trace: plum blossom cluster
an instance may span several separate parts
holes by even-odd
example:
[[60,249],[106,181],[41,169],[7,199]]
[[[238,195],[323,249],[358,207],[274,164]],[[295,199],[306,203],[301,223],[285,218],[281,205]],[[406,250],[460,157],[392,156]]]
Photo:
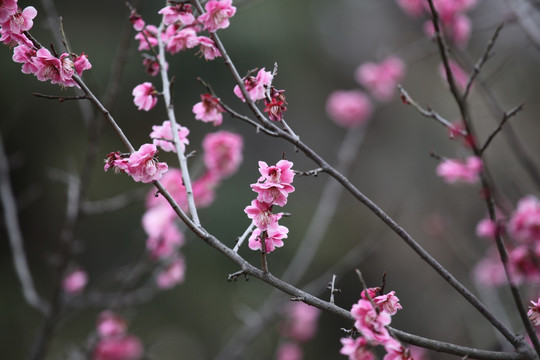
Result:
[[317,330],[317,322],[321,312],[319,309],[301,302],[295,302],[287,304],[284,309],[284,318],[279,330],[282,336],[287,340],[280,345],[277,351],[276,360],[300,360],[304,358],[303,351],[301,345],[307,342],[313,338]]
[[[256,102],[264,99],[265,106],[264,111],[268,113],[270,120],[275,121],[281,121],[287,108],[285,105],[287,104],[286,99],[284,94],[285,90],[277,90],[272,84],[274,77],[274,73],[267,71],[264,67],[258,71],[256,76],[249,75],[243,78],[244,86],[249,97],[252,101]],[[245,98],[238,84],[233,89],[234,94],[244,102],[245,102]]]
[[[146,245],[150,258],[156,261],[162,266],[156,275],[156,282],[159,288],[164,289],[171,288],[185,280],[186,263],[180,251],[185,242],[184,236],[178,226],[176,213],[162,196],[156,196],[155,191],[149,191],[146,202],[146,210],[142,218],[142,225],[147,235]],[[243,141],[241,136],[227,131],[219,131],[219,132],[207,134],[203,140],[202,146],[204,153],[203,159],[205,166],[205,172],[192,183],[193,196],[197,208],[209,206],[215,200],[215,190],[220,184],[222,180],[231,176],[238,170],[242,160]],[[184,211],[188,211],[187,195],[180,169],[172,168],[161,178],[161,183]]]
[[119,315],[109,310],[105,310],[100,313],[97,320],[96,329],[98,339],[94,346],[92,354],[92,360],[138,360],[142,358],[144,354],[144,348],[140,339],[136,336],[132,335],[127,332],[127,322]]
[[87,57],[84,53],[80,55],[64,53],[58,54],[40,46],[36,41],[31,38],[28,32],[33,26],[33,20],[37,15],[37,11],[34,7],[29,6],[22,10],[18,6],[16,0],[5,0],[0,3],[0,41],[6,45],[13,48],[13,61],[22,64],[22,72],[26,74],[34,74],[39,81],[51,81],[52,84],[59,84],[65,87],[79,86],[72,77],[75,75],[82,75],[83,71],[90,69],[91,65]]
[[137,182],[149,183],[161,179],[162,175],[168,170],[167,164],[163,162],[158,162],[157,158],[155,157],[158,151],[156,146],[153,144],[143,144],[138,150],[130,154],[123,154],[118,151],[109,153],[105,162],[104,170],[107,171],[112,167],[116,173],[125,173],[129,175]]
[[[367,62],[359,65],[355,71],[354,76],[358,83],[368,91],[373,99],[380,102],[386,102],[392,99],[395,93],[398,83],[403,79],[405,72],[405,64],[401,59],[395,56],[390,56],[379,63]],[[351,90],[337,90],[330,94],[326,102],[326,112],[331,119],[338,124],[346,128],[350,128],[364,125],[370,118],[374,110],[373,102],[365,92],[359,89]]]
[[222,124],[223,120],[223,117],[222,113],[225,111],[221,105],[218,98],[215,97],[210,94],[206,93],[207,94],[201,94],[201,102],[197,103],[193,106],[192,111],[195,115],[195,119],[208,123],[213,123],[214,126],[218,126]]
[[293,163],[286,160],[280,160],[275,166],[269,166],[265,161],[259,161],[259,171],[261,175],[257,183],[251,184],[251,189],[259,194],[244,211],[256,227],[249,239],[249,247],[253,250],[259,250],[264,253],[269,253],[284,245],[283,239],[287,238],[288,228],[279,224],[278,220],[282,217],[282,213],[273,214],[272,210],[274,205],[282,207],[286,204],[289,194],[295,190],[291,184],[295,175],[292,169]]
[[400,342],[393,338],[389,333],[386,327],[391,323],[391,317],[402,307],[399,303],[399,299],[395,295],[394,290],[386,294],[381,294],[381,289],[377,287],[362,291],[360,300],[352,306],[351,313],[355,319],[354,328],[360,332],[361,336],[354,338],[350,337],[341,339],[342,346],[340,354],[348,356],[349,360],[374,360],[375,356],[371,350],[374,346],[382,345],[386,352],[383,360],[412,359],[411,355],[409,350],[402,346]]
[[[538,283],[540,279],[540,238],[540,199],[530,194],[519,201],[516,208],[507,220],[501,217],[496,223],[487,219],[480,221],[477,227],[477,235],[493,240],[499,233],[507,233],[515,241],[508,245],[508,261],[510,274],[516,283]],[[503,267],[493,242],[488,249],[486,255],[475,267],[474,274],[477,280],[486,285],[501,285],[506,283],[506,276]]]
[[[205,3],[205,12],[195,17],[192,6],[188,1],[175,2],[163,8],[158,12],[162,17],[163,28],[159,28],[154,25],[147,25],[133,8],[130,18],[134,28],[137,32],[135,39],[139,42],[138,51],[150,51],[150,54],[143,54],[143,65],[148,74],[155,77],[161,69],[160,63],[168,66],[165,59],[159,59],[155,49],[161,40],[168,54],[175,54],[181,51],[198,47],[197,54],[209,61],[222,56],[215,43],[210,37],[201,35],[202,31],[214,32],[220,29],[227,28],[230,24],[229,19],[235,14],[236,9],[232,4],[232,0],[211,0]],[[146,82],[135,87],[133,91],[134,101],[139,110],[149,111],[155,106],[158,94],[152,83]]]
[[[458,47],[465,47],[469,39],[472,27],[470,18],[467,16],[467,12],[473,9],[477,4],[477,0],[434,0],[433,2],[436,10],[439,14],[440,19],[445,35],[455,43]],[[400,8],[408,15],[415,18],[424,17],[429,17],[430,12],[429,5],[426,0],[395,0]],[[427,36],[431,38],[434,34],[434,28],[431,20],[424,21],[424,31]]]

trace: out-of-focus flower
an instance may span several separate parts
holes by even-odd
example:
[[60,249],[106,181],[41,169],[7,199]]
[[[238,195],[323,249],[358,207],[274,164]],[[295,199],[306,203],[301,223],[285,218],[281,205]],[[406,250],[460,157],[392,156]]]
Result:
[[348,128],[356,127],[365,124],[369,119],[373,111],[371,102],[364,92],[357,90],[352,90],[348,91],[344,90],[341,90],[331,93],[326,102],[326,112],[333,121],[342,126]]
[[482,169],[483,168],[481,159],[474,156],[472,156],[467,158],[465,162],[454,159],[446,159],[438,165],[436,171],[437,175],[441,177],[448,183],[463,182],[473,184],[479,181],[479,176]]
[[395,56],[392,56],[387,58],[378,64],[369,62],[362,64],[355,70],[355,79],[368,90],[370,91],[374,98],[380,101],[389,101],[393,96],[396,90],[397,84],[403,79],[405,71],[405,65],[401,59]]
[[62,281],[62,287],[65,292],[71,294],[76,294],[81,293],[84,289],[88,281],[88,276],[86,272],[81,269],[76,269],[68,274]]

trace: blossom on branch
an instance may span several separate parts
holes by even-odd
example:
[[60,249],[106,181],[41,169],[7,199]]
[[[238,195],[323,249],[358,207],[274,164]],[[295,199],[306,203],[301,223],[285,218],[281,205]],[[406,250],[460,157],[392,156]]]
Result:
[[195,119],[200,120],[204,122],[212,122],[214,126],[218,126],[222,124],[223,118],[222,114],[224,111],[223,107],[219,104],[219,99],[207,93],[200,95],[201,99],[201,102],[197,103],[193,106],[192,111],[195,115]]
[[[271,85],[273,80],[273,76],[271,72],[265,70],[265,68],[261,68],[258,72],[256,77],[250,76],[244,79],[244,85],[249,96],[252,101],[255,101],[263,99],[266,97],[266,89]],[[246,101],[241,91],[240,87],[236,85],[233,90],[234,94],[244,102]]]
[[142,110],[147,111],[151,110],[156,104],[158,99],[157,98],[157,91],[154,87],[150,82],[145,82],[138,85],[133,89],[132,94],[134,97],[134,102],[137,107],[138,105],[138,110]]
[[518,241],[525,244],[533,245],[540,248],[540,201],[537,197],[530,195],[523,198],[518,202],[516,210],[513,213],[508,223],[507,228],[508,231],[513,238]]
[[177,24],[181,26],[187,26],[192,24],[196,21],[192,13],[191,4],[179,3],[172,6],[168,6],[161,9],[158,13],[159,14],[163,15],[163,24],[168,25]]
[[242,161],[243,157],[242,153],[243,147],[243,140],[240,135],[226,131],[218,131],[218,132],[207,134],[203,140],[202,144],[204,151],[204,162],[209,172],[213,173],[220,178],[229,177],[237,171]]
[[212,60],[216,58],[217,57],[221,57],[222,55],[218,48],[213,40],[205,36],[199,36],[198,39],[199,50],[197,53],[204,57],[207,60]]
[[162,162],[158,162],[155,156],[157,153],[157,149],[155,145],[151,144],[143,144],[138,151],[134,152],[127,158],[120,156],[118,152],[109,154],[106,161],[105,170],[106,171],[113,166],[116,172],[124,172],[131,176],[137,182],[149,183],[150,182],[161,179],[162,175],[168,170],[167,164]]
[[210,0],[205,4],[205,8],[206,12],[198,17],[198,21],[203,24],[205,30],[212,32],[222,29],[227,28],[230,24],[229,19],[234,15],[236,11],[236,7],[232,6],[232,0]]
[[[160,147],[163,151],[176,153],[177,152],[174,140],[171,121],[167,120],[168,121],[164,121],[162,125],[156,125],[152,126],[152,131],[149,136],[153,139],[153,144]],[[185,146],[189,144],[188,136],[190,132],[188,128],[176,124],[176,128],[178,136],[179,146],[182,152],[186,151],[185,150]]]
[[248,217],[248,218],[252,219],[253,223],[257,226],[259,230],[266,230],[269,228],[274,228],[278,226],[277,224],[278,220],[282,217],[282,213],[274,214],[271,212],[272,208],[272,204],[261,202],[255,199],[251,203],[251,205],[247,206],[244,210]]
[[359,337],[355,339],[351,338],[341,338],[342,347],[340,350],[340,354],[348,356],[348,360],[374,360],[375,358],[374,354],[371,351],[369,345],[367,341],[364,337]]
[[81,269],[77,269],[72,271],[63,279],[62,284],[62,288],[64,292],[71,294],[77,294],[83,291],[88,281],[88,276],[86,272]]
[[286,90],[277,90],[272,86],[270,89],[270,101],[266,98],[264,99],[265,107],[264,111],[268,113],[270,120],[275,121],[281,121],[283,118],[283,114],[287,109],[286,105],[285,97],[283,93]]
[[532,305],[533,306],[529,305],[529,309],[527,314],[534,326],[539,326],[540,324],[540,297],[537,302],[531,301],[530,301]]
[[11,16],[16,14],[18,9],[17,0],[3,0],[1,1],[0,2],[0,23],[2,23],[8,20]]
[[383,344],[391,338],[386,327],[391,321],[391,315],[385,311],[377,312],[369,300],[360,299],[357,304],[352,305],[351,313],[356,320],[354,326],[362,335],[366,340],[373,344]]

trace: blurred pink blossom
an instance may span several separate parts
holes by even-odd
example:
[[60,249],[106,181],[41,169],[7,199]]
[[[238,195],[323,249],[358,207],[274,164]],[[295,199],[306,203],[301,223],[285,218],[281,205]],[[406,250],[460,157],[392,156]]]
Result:
[[498,231],[498,227],[496,223],[490,219],[484,218],[486,219],[483,219],[477,224],[476,229],[476,235],[479,237],[489,239],[495,239],[496,236]]
[[134,29],[135,30],[139,32],[143,30],[145,26],[145,23],[141,16],[133,9],[131,12],[129,19]]
[[108,337],[100,339],[95,346],[93,351],[92,358],[94,360],[138,360],[142,358],[144,350],[141,342],[138,337],[131,335],[124,335],[126,336],[112,337]]
[[280,345],[277,351],[276,360],[302,360],[303,356],[303,352],[300,346],[293,342],[287,342]]
[[224,111],[223,107],[220,104],[218,99],[214,97],[210,94],[200,94],[201,102],[197,103],[193,106],[192,111],[195,115],[195,119],[200,120],[204,122],[211,122],[214,126],[218,126],[222,124],[223,118],[222,114]]
[[226,28],[230,25],[229,18],[233,16],[236,11],[236,7],[232,6],[232,0],[223,0],[219,1],[215,0],[210,0],[205,4],[205,8],[206,12],[198,17],[198,21],[202,23],[205,29],[211,32],[215,32],[217,30]]
[[151,110],[157,103],[157,91],[154,87],[150,82],[145,82],[138,85],[133,89],[132,94],[134,97],[134,102],[137,107],[138,105],[138,110],[142,110],[147,111]]
[[370,91],[374,98],[380,101],[389,101],[393,96],[396,91],[398,83],[403,79],[405,71],[405,65],[401,59],[395,56],[390,56],[378,64],[369,62],[361,64],[355,71],[355,78],[359,84],[360,84]]
[[98,335],[103,338],[108,337],[115,337],[125,335],[127,330],[127,324],[125,320],[119,315],[109,310],[105,310],[100,313],[97,322],[96,327]]
[[207,60],[212,60],[216,58],[217,57],[221,57],[222,55],[213,40],[205,36],[199,36],[198,38],[199,50],[197,53],[204,57]]
[[537,246],[540,245],[540,201],[537,197],[530,195],[523,198],[518,202],[516,210],[512,214],[507,226],[507,230],[514,239],[525,244],[533,244]]
[[[465,90],[469,77],[467,73],[454,61],[450,59],[449,66],[456,84],[461,90]],[[446,71],[444,65],[440,63],[439,68],[439,73],[441,77],[445,80],[447,79],[446,75]]]
[[76,269],[68,274],[62,281],[62,288],[64,292],[71,294],[77,294],[83,291],[88,281],[88,277],[86,272],[81,269]]
[[365,124],[369,119],[373,111],[371,102],[367,96],[361,90],[352,90],[348,91],[344,90],[338,90],[330,94],[326,102],[326,112],[333,121],[342,126],[348,128],[359,126]]
[[180,3],[173,6],[168,6],[161,9],[158,13],[159,14],[163,15],[163,24],[168,25],[178,23],[185,26],[193,24],[196,21],[192,13],[191,4]]
[[184,281],[185,277],[185,271],[186,267],[184,259],[181,257],[177,256],[164,270],[157,275],[156,281],[159,288],[163,289],[167,289],[171,288],[180,283]]
[[17,0],[2,0],[0,3],[0,23],[2,23],[8,20],[11,16],[16,14],[18,9]]
[[208,170],[212,172],[217,176],[221,178],[229,177],[237,171],[243,159],[242,150],[243,152],[243,140],[240,135],[226,131],[221,131],[213,133],[207,134],[203,140],[202,144],[204,151],[204,162]]
[[401,343],[393,338],[391,338],[384,343],[384,347],[387,353],[382,360],[413,360],[409,350],[401,345]]
[[[176,152],[176,147],[174,143],[172,128],[172,123],[168,120],[164,121],[162,125],[156,125],[152,126],[153,131],[149,135],[153,140],[153,144],[160,147],[163,151],[170,152]],[[185,146],[189,144],[188,136],[190,132],[188,128],[176,124],[176,128],[180,147],[183,153],[185,150]]]
[[375,358],[374,354],[369,349],[368,343],[364,337],[359,337],[355,339],[349,338],[341,338],[342,347],[340,350],[340,354],[348,356],[349,360],[374,360]]
[[154,47],[158,45],[158,38],[157,40],[158,28],[153,25],[147,25],[144,29],[136,34],[135,39],[139,41],[138,51],[150,50],[150,47]]
[[281,331],[282,334],[298,342],[305,342],[311,340],[314,336],[317,330],[317,322],[322,310],[302,302],[293,302],[286,305],[284,311],[285,319]]
[[483,166],[480,158],[473,156],[467,158],[465,162],[455,159],[445,159],[437,166],[436,171],[437,175],[443,178],[445,182],[450,183],[462,182],[474,184],[479,181],[479,176]]

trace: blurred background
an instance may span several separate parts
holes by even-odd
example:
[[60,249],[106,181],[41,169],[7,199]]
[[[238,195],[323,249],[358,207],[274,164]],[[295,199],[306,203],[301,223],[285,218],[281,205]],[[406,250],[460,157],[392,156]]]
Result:
[[[361,88],[352,77],[357,65],[396,54],[406,62],[406,74],[402,84],[412,97],[453,122],[459,112],[437,70],[440,61],[435,44],[423,35],[423,19],[413,19],[404,14],[394,1],[246,0],[233,2],[239,8],[228,29],[218,32],[241,74],[253,68],[280,66],[273,85],[286,91],[288,106],[286,120],[303,140],[332,164],[346,131],[329,120],[325,112],[325,100],[333,90]],[[489,244],[475,235],[475,225],[487,214],[477,186],[449,186],[434,174],[437,161],[428,155],[432,151],[447,158],[469,155],[459,143],[449,139],[446,129],[402,103],[396,94],[393,101],[378,106],[366,130],[365,139],[347,176],[359,189],[397,220],[417,241],[475,293],[501,301],[494,311],[506,319],[514,330],[522,332],[507,289],[477,289],[471,277],[471,271]],[[73,101],[59,102],[31,96],[32,92],[71,96],[72,90],[37,81],[34,77],[22,74],[8,47],[0,47],[2,62],[0,96],[0,131],[9,159],[25,247],[37,290],[46,300],[51,296],[54,273],[52,269],[66,210],[66,185],[59,174],[80,174],[89,132],[79,105]],[[395,290],[403,307],[393,319],[393,327],[422,336],[484,349],[500,349],[497,337],[489,324],[377,218],[348,194],[344,194],[314,261],[299,284],[300,288],[318,278],[360,244],[358,260],[338,273],[336,303],[347,310],[358,300],[361,288],[353,269],[360,268],[369,286],[379,286],[385,271],[387,290]],[[182,249],[187,265],[185,282],[168,291],[159,292],[149,301],[119,310],[129,323],[129,331],[141,338],[151,359],[211,359],[216,357],[247,318],[253,317],[273,289],[256,279],[227,283],[227,275],[240,269],[231,262],[186,231],[187,243]],[[227,104],[247,115],[248,109],[231,93],[235,83],[220,59],[207,62],[188,51],[169,57],[170,73],[175,77],[174,98],[178,121],[191,130],[189,150],[200,151],[204,134],[222,129],[242,134],[245,142],[244,160],[239,172],[222,183],[213,206],[200,210],[201,222],[213,234],[231,247],[250,223],[242,210],[255,198],[249,186],[259,177],[257,161],[276,163],[284,152],[296,170],[307,171],[317,166],[286,142],[256,133],[252,127],[226,116],[220,129],[195,121],[191,109],[205,90],[195,79],[200,75]],[[129,11],[123,1],[95,0],[91,2],[55,0],[57,11],[63,18],[66,33],[73,51],[86,53],[94,67],[83,76],[97,96],[103,95],[120,51],[126,58],[118,95],[110,111],[136,148],[146,141],[152,126],[167,120],[162,101],[150,112],[137,111],[130,93],[135,85],[154,80],[144,72],[133,31],[128,22]],[[495,53],[483,70],[481,77],[503,111],[525,102],[525,110],[510,120],[523,146],[539,164],[539,50],[526,36],[506,1],[478,1],[478,6],[468,13],[472,21],[472,37],[460,57],[475,63],[499,22],[508,21],[495,45]],[[146,236],[139,221],[145,209],[142,197],[119,211],[83,217],[77,229],[76,262],[90,275],[86,292],[114,290],[117,270],[129,271],[145,253]],[[5,359],[25,359],[43,321],[42,315],[25,303],[14,268],[3,219],[0,223],[0,284],[0,352]],[[297,177],[285,209],[293,215],[282,222],[291,230],[285,246],[269,256],[271,272],[278,276],[287,268],[306,230],[328,176],[323,174],[317,177]],[[538,193],[538,186],[525,171],[504,136],[498,136],[485,156],[494,180],[508,204],[514,204],[524,195]],[[101,307],[67,310],[49,347],[47,359],[67,359],[88,343]],[[111,129],[105,126],[93,172],[87,199],[98,200],[142,188],[152,192],[152,186],[134,182],[126,176],[103,172],[102,160],[110,151],[125,150]],[[352,325],[330,314],[321,314],[316,338],[303,346],[306,359],[345,359],[339,353],[342,329]],[[476,86],[470,98],[472,119],[481,139],[485,139],[500,122],[484,92]],[[273,359],[279,340],[279,315],[247,345],[241,359]],[[41,2],[19,0],[20,7],[31,5],[39,10],[32,33],[44,45],[54,41]],[[162,2],[143,1],[138,10],[147,23],[157,25]],[[244,246],[239,253],[254,264],[260,264],[260,255]],[[318,293],[327,298],[326,283],[331,280],[323,278]],[[173,164],[175,158],[162,152],[160,159]],[[428,351],[428,359],[451,358]],[[121,46],[126,30],[130,47]],[[196,154],[191,163],[201,162]]]

